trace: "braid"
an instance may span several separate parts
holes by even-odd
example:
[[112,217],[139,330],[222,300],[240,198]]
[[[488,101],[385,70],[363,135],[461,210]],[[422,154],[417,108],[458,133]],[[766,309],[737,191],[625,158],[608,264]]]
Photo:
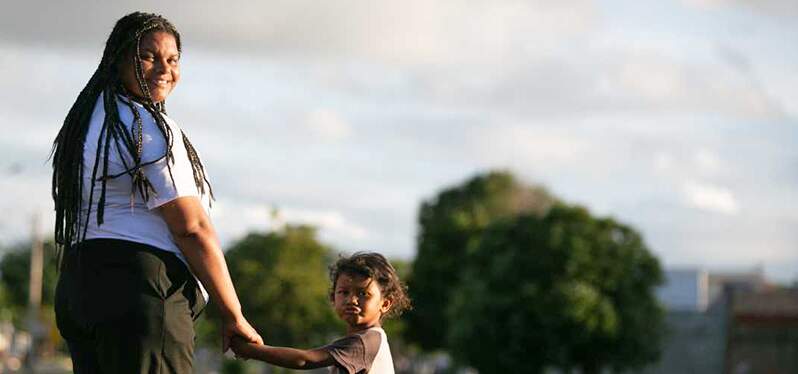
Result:
[[[59,261],[72,244],[82,241],[85,237],[94,201],[95,183],[101,183],[96,209],[97,225],[103,224],[107,180],[128,174],[133,180],[133,194],[138,193],[146,202],[155,189],[143,172],[143,167],[165,159],[169,175],[174,185],[174,177],[172,171],[174,134],[165,117],[166,111],[165,102],[154,103],[145,79],[139,50],[142,37],[148,33],[158,31],[167,32],[175,38],[178,53],[182,52],[180,36],[175,27],[160,15],[138,12],[123,16],[115,25],[106,42],[102,58],[97,68],[71,107],[53,144],[51,155],[53,165],[52,194],[56,211],[55,230],[55,239],[59,254]],[[134,96],[122,86],[119,65],[132,55],[136,81],[143,94],[140,103],[151,115],[166,144],[166,151],[157,159],[145,162],[142,158],[143,150],[143,124],[137,105],[133,105]],[[98,139],[86,213],[81,211],[84,187],[84,145],[94,107],[102,93],[105,115]],[[186,135],[181,133],[192,169],[197,190],[204,194],[207,188],[212,199],[213,195],[201,161]],[[108,168],[112,141],[122,161],[125,171],[110,176]],[[118,102],[124,103],[133,113],[134,121],[129,132],[119,115]],[[133,164],[128,166],[122,154],[123,149],[133,158]]]

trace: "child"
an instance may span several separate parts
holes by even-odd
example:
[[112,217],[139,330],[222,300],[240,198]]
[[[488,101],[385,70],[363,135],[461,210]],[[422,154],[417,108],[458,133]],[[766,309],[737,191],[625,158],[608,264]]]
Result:
[[331,372],[338,373],[359,374],[364,373],[379,374],[394,373],[393,363],[386,335],[381,326],[382,317],[397,316],[411,305],[404,286],[399,279],[395,270],[383,256],[377,253],[357,253],[352,256],[340,258],[330,270],[330,277],[332,286],[330,298],[336,313],[348,326],[347,335],[323,347],[307,350],[284,347],[278,347],[249,343],[242,339],[234,339],[232,348],[238,357],[258,359],[274,365],[295,369],[309,369],[332,366]]

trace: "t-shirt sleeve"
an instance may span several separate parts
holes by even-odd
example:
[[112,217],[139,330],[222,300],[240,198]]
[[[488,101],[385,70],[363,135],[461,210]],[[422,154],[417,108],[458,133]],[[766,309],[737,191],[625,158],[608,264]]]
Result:
[[[146,109],[138,108],[142,121],[142,162],[147,163],[157,160],[153,163],[143,167],[143,173],[152,186],[154,191],[149,191],[149,196],[146,205],[148,209],[154,209],[177,198],[187,196],[200,196],[194,180],[193,169],[184,144],[181,129],[170,119],[166,117],[166,123],[171,131],[173,162],[168,164],[165,156],[167,149],[167,143],[161,130],[157,125],[152,115]],[[129,166],[132,166],[132,159],[128,154],[126,158]]]
[[351,335],[340,339],[324,347],[330,354],[336,362],[336,367],[342,372],[349,374],[365,373],[369,370],[379,349],[381,338],[378,332],[369,331],[364,334]]
[[[173,140],[172,151],[174,163],[167,165],[167,159],[163,158],[152,164],[144,167],[144,173],[154,189],[146,203],[148,209],[154,209],[168,202],[180,197],[191,196],[199,196],[199,192],[195,182],[192,165],[187,154],[180,129],[175,126],[173,130]],[[160,154],[143,156],[142,160],[148,160],[147,156],[150,156],[149,160],[156,160],[166,152],[166,146],[161,138]]]

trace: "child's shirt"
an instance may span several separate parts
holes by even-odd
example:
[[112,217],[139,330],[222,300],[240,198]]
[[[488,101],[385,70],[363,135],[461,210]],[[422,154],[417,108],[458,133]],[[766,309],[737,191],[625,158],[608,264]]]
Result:
[[386,335],[383,329],[379,327],[373,327],[366,330],[339,339],[324,347],[336,361],[336,365],[331,368],[331,373],[340,374],[394,374],[393,362]]

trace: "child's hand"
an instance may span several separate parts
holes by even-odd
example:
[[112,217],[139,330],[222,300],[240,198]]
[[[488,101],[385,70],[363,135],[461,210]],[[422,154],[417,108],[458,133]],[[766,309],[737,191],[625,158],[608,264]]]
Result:
[[249,359],[249,344],[250,344],[247,340],[242,337],[236,335],[231,338],[231,343],[230,347],[234,353],[237,358]]

